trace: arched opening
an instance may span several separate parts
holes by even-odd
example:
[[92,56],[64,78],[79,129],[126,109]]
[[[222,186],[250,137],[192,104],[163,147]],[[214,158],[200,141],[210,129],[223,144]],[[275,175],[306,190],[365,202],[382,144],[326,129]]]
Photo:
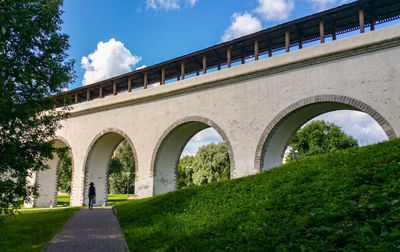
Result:
[[[110,163],[112,166],[112,161],[118,153],[119,148],[118,147],[125,140],[133,156],[132,160],[135,164],[132,164],[133,169],[137,169],[137,163],[136,152],[130,139],[122,132],[118,130],[113,129],[104,131],[97,136],[90,146],[90,148],[86,158],[85,169],[85,176],[83,196],[84,200],[84,205],[88,205],[89,200],[88,197],[88,191],[89,185],[92,181],[96,189],[96,201],[95,205],[99,206],[106,205],[109,192],[109,181]],[[129,182],[130,186],[134,185],[134,177],[137,172],[125,172],[125,170],[123,175],[128,177],[123,182]],[[118,179],[117,183],[121,181]],[[123,187],[128,186],[124,184]]]
[[366,113],[378,123],[385,133],[388,139],[396,138],[396,136],[392,127],[382,115],[366,104],[354,99],[348,97],[331,95],[323,95],[308,98],[297,102],[288,107],[276,116],[266,128],[259,142],[255,159],[255,166],[258,171],[264,171],[282,164],[284,153],[293,134],[302,126],[312,119],[318,116],[331,111],[344,110],[360,111]]
[[178,177],[178,165],[184,149],[190,139],[203,130],[209,128],[213,128],[219,135],[225,144],[229,157],[229,162],[230,170],[233,171],[233,155],[231,146],[225,134],[220,127],[213,122],[207,119],[199,117],[191,117],[178,121],[168,128],[160,139],[157,145],[152,159],[153,183],[153,194],[157,195],[172,191],[177,189]]
[[115,150],[113,154],[109,165],[108,178],[108,202],[112,204],[112,203],[128,199],[134,192],[135,180],[134,182],[135,174],[135,161],[132,149],[128,141],[125,138],[118,146]]
[[61,149],[61,150],[58,154],[60,158],[60,162],[58,171],[57,196],[57,206],[60,207],[60,206],[65,207],[70,205],[70,199],[72,187],[72,159],[70,151],[68,148],[63,148],[65,149]]
[[[59,179],[59,174],[60,170],[61,160],[67,152],[72,161],[73,159],[72,151],[69,146],[65,140],[59,138],[54,140],[54,147],[58,148],[61,151],[53,153],[53,159],[47,161],[46,163],[50,169],[43,170],[38,172],[36,176],[36,183],[38,187],[39,196],[34,200],[33,207],[57,207],[57,202]],[[71,176],[73,169],[71,161]]]
[[188,141],[183,150],[180,157],[177,169],[177,188],[178,190],[186,187],[197,186],[210,183],[222,181],[230,179],[230,162],[228,150],[226,144],[218,133],[214,128],[210,127],[198,132]]

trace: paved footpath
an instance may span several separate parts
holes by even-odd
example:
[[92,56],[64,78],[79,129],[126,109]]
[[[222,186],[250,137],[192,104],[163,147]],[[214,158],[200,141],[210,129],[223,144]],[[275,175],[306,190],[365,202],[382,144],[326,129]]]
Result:
[[62,230],[58,233],[42,251],[51,252],[61,252],[65,251],[72,252],[78,252],[82,251],[89,252],[98,252],[105,251],[110,252],[129,251],[126,245],[123,235],[122,235],[119,223],[111,208],[94,208],[93,210],[83,209],[78,210],[64,226]]

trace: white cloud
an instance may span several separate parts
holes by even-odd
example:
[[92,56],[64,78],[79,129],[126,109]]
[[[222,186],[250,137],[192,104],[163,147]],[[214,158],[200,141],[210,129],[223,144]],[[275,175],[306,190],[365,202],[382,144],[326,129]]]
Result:
[[163,9],[167,11],[169,10],[180,9],[180,4],[179,6],[178,0],[146,0],[146,8],[148,9],[150,8],[156,10]]
[[146,0],[146,9],[163,10],[167,11],[172,10],[176,10],[181,9],[181,5],[184,4],[187,6],[192,7],[194,7],[198,0]]
[[[342,128],[342,129],[346,134],[351,136],[357,140],[359,145],[362,146],[369,145],[377,143],[388,140],[388,138],[383,130],[379,124],[371,117],[367,114],[363,112],[348,110],[340,110],[323,114],[314,118],[301,127],[303,127],[309,123],[316,120],[322,120],[327,121],[333,123]],[[288,156],[291,149],[289,145],[285,151],[284,157]],[[285,157],[284,160],[285,163]]]
[[194,156],[197,152],[200,147],[211,143],[218,143],[224,140],[222,138],[215,129],[211,128],[207,128],[199,132],[191,138],[191,139],[187,144],[184,149],[181,155],[181,157],[189,155]]
[[188,3],[190,7],[194,7],[194,6],[197,2],[199,0],[187,0]]
[[155,87],[160,86],[160,82],[155,82],[157,83],[153,83],[147,86],[147,88],[151,88]]
[[199,132],[195,135],[192,137],[191,141],[198,142],[218,142],[222,141],[222,139],[221,137],[215,129],[211,128],[207,128]]
[[142,65],[142,66],[136,68],[136,70],[138,70],[148,67],[146,65]]
[[246,35],[261,30],[262,28],[261,22],[250,14],[246,12],[242,15],[239,13],[234,13],[231,18],[232,22],[230,26],[226,29],[224,35],[222,36],[221,41],[226,41]]
[[87,56],[82,57],[81,62],[82,67],[85,71],[82,83],[84,85],[90,84],[105,79],[131,71],[131,68],[141,60],[141,56],[133,56],[129,50],[125,48],[123,43],[112,38],[107,42],[99,42],[95,51]]
[[221,41],[226,41],[249,34],[261,30],[262,26],[260,18],[267,21],[280,21],[288,19],[291,12],[294,8],[295,4],[294,0],[258,0],[258,6],[252,12],[257,14],[258,18],[246,12],[242,15],[241,13],[234,13],[231,18],[232,22],[230,26],[226,29],[224,34],[221,39]]
[[349,1],[347,0],[308,0],[313,6],[314,9],[318,11],[326,10],[327,9],[334,6],[335,5],[341,5]]
[[182,152],[180,158],[182,158],[186,156],[195,156],[196,152],[190,150],[185,147],[185,148]]
[[358,141],[360,146],[368,145],[384,141],[388,139],[385,133],[379,124],[371,117],[367,114],[362,112],[357,111],[345,110],[341,110],[323,114],[313,119],[312,121],[317,120],[323,120],[327,121],[332,122],[341,127],[345,133],[354,137]]
[[295,5],[294,0],[258,0],[259,4],[259,5],[255,10],[255,12],[259,14],[262,18],[268,21],[278,21],[287,20],[289,16],[291,11],[293,10]]

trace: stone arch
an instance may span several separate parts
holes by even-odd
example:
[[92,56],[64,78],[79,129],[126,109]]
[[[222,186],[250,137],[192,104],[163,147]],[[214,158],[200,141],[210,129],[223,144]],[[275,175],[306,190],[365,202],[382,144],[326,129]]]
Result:
[[133,152],[135,165],[135,177],[137,176],[138,164],[137,153],[132,141],[123,131],[115,128],[109,128],[101,131],[95,136],[89,146],[84,161],[84,173],[85,175],[82,182],[84,186],[83,195],[83,205],[87,205],[88,201],[87,192],[90,182],[94,182],[96,189],[96,205],[102,205],[106,203],[108,191],[108,170],[112,155],[117,146],[125,139],[127,140]]
[[[159,139],[153,152],[151,164],[151,175],[153,178],[153,195],[156,195],[168,192],[176,189],[177,173],[177,168],[180,156],[186,144],[195,134],[204,129],[211,127],[215,129],[222,138],[226,145],[229,154],[230,162],[230,173],[232,177],[234,169],[234,157],[232,147],[224,131],[216,123],[209,119],[197,116],[193,116],[189,117],[186,117],[177,121],[167,128]],[[163,164],[163,168],[161,168],[161,164]]]
[[260,172],[282,164],[283,154],[289,142],[292,135],[304,124],[311,119],[321,114],[332,111],[346,109],[364,112],[371,116],[382,128],[390,140],[396,137],[395,131],[387,120],[378,112],[367,104],[353,98],[347,96],[333,95],[317,95],[300,100],[292,104],[279,113],[268,125],[261,136],[256,149],[255,160],[255,172]]
[[[33,204],[25,206],[44,207],[57,207],[57,191],[59,175],[61,160],[57,153],[53,153],[53,159],[47,161],[46,163],[49,167],[49,169],[38,171],[35,177],[34,183],[38,186],[38,190],[39,196],[33,200]],[[72,162],[72,173],[74,172],[74,168],[73,161],[74,159],[72,150],[70,145],[66,139],[60,136],[56,136],[52,141],[54,141],[54,147],[59,148],[67,147],[69,150]],[[72,189],[72,183],[71,186]]]

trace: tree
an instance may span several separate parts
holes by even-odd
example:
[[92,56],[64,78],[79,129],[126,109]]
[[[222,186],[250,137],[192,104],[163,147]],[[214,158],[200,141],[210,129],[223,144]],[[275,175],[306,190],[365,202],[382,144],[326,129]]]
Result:
[[[115,157],[111,161],[109,167],[109,174],[108,183],[109,193],[116,194],[127,193],[128,177],[129,179],[129,193],[133,193],[134,191],[135,166],[134,157],[132,150],[128,142],[125,139],[117,148]],[[125,173],[130,172],[129,178]]]
[[229,179],[230,170],[229,155],[226,146],[224,142],[221,142],[217,144],[213,143],[200,147],[193,160],[192,167],[193,173],[192,177],[194,185],[199,185],[218,181],[227,180]]
[[69,193],[70,192],[71,192],[72,169],[72,162],[71,157],[69,151],[66,151],[60,155],[61,157],[60,169],[59,176],[59,185],[61,188],[65,188],[65,191]]
[[[326,122],[322,120],[317,121],[313,121],[297,131],[291,139],[289,144],[293,152],[293,150],[297,151],[296,158],[302,158],[308,156],[349,148],[358,146],[357,140],[350,136],[344,133],[341,128],[333,123]],[[291,159],[292,157],[291,153],[288,158]]]
[[188,176],[188,166],[191,169],[194,158],[194,156],[184,156],[184,157],[180,159],[178,166],[178,178],[177,189],[180,189],[184,187],[188,186],[192,183],[191,176]]
[[115,158],[112,158],[109,166],[108,187],[108,193],[113,194],[118,194],[126,192],[126,186],[127,182],[125,178],[126,176],[123,172],[124,168],[123,165],[118,157],[113,157]]
[[65,110],[54,111],[54,101],[50,96],[59,92],[74,80],[73,61],[67,59],[68,35],[60,33],[62,0],[0,0],[0,6],[0,162],[0,213],[11,214],[20,206],[19,198],[30,199],[32,195],[36,193],[35,186],[30,185],[26,186],[26,178],[32,176],[33,172],[46,168],[46,160],[51,159],[53,154],[56,150],[49,139],[54,138],[55,132],[58,128],[60,119],[65,118]]

